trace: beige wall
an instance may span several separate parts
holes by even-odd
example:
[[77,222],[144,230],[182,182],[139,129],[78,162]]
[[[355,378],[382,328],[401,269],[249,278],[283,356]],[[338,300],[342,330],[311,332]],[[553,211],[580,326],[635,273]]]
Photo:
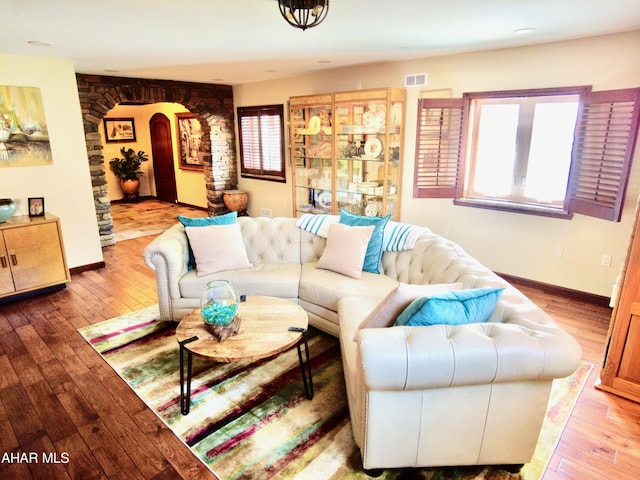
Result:
[[207,202],[204,175],[202,171],[184,170],[179,168],[179,158],[175,114],[188,111],[182,104],[164,102],[141,106],[118,105],[108,112],[107,117],[118,118],[134,118],[136,134],[136,142],[110,143],[105,142],[104,129],[104,124],[99,127],[103,142],[107,184],[110,200],[118,200],[124,198],[118,181],[109,167],[109,159],[121,156],[120,150],[123,146],[137,151],[142,150],[147,153],[149,160],[140,166],[144,174],[141,179],[139,196],[156,196],[153,166],[153,158],[150,137],[149,121],[154,114],[161,113],[170,119],[174,153],[174,167],[178,202],[200,207],[207,208]]
[[[576,214],[572,220],[566,220],[456,206],[450,200],[412,199],[412,187],[417,111],[417,101],[422,93],[418,88],[407,89],[407,103],[402,206],[402,221],[423,225],[456,241],[485,264],[496,271],[604,296],[609,296],[626,252],[636,201],[640,192],[640,147],[636,152],[622,220],[619,224]],[[447,56],[319,72],[289,79],[234,86],[234,106],[286,103],[290,96],[386,86],[402,87],[405,74],[428,72],[430,81],[424,90],[448,89],[457,98],[465,92],[578,85],[593,85],[595,90],[613,89],[640,86],[640,31],[630,33],[535,46]],[[292,216],[291,185],[245,179],[240,179],[239,188],[250,191],[250,215],[259,215],[262,207],[271,210],[274,216]],[[612,255],[611,267],[601,266],[602,254]],[[562,259],[553,254],[561,247],[563,251]],[[287,178],[291,178],[289,167]]]
[[49,134],[53,160],[53,165],[26,167],[0,168],[0,197],[14,198],[18,203],[18,214],[27,214],[27,197],[44,196],[46,210],[60,217],[69,268],[102,262],[103,258],[99,238],[82,120],[73,63],[66,60],[7,55],[0,53],[0,84],[4,85],[37,87],[41,89]]
[[[412,199],[411,194],[418,90],[409,88],[406,121],[404,184],[401,220],[428,226],[438,233],[447,235],[494,270],[587,292],[608,296],[625,253],[631,229],[635,202],[640,192],[640,147],[636,154],[622,220],[616,223],[576,215],[571,221],[453,206],[450,200]],[[234,86],[235,106],[286,103],[289,96],[384,86],[402,87],[405,73],[429,72],[429,89],[451,89],[454,96],[470,91],[590,84],[597,90],[640,86],[640,31],[630,33],[561,43],[334,70],[283,80]],[[82,266],[102,261],[83,130],[73,64],[65,60],[0,54],[0,84],[41,87],[46,112],[54,161],[52,166],[0,168],[0,196],[18,200],[19,213],[26,213],[26,199],[30,196],[45,196],[47,210],[61,217],[66,249],[70,267]],[[250,213],[257,216],[262,208],[270,209],[275,217],[292,215],[291,185],[240,179],[239,187],[250,192]],[[197,187],[189,186],[179,189],[179,200],[196,206],[201,196]],[[600,266],[602,254],[610,254],[613,259],[611,268]],[[553,256],[558,246],[563,248],[563,258]]]

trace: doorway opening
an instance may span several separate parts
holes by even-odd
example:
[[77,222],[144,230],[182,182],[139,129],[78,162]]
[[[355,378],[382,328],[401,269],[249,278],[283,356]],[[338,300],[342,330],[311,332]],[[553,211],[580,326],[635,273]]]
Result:
[[[158,233],[167,227],[167,218],[173,225],[177,214],[171,211],[179,204],[207,211],[206,185],[202,166],[198,168],[183,169],[181,163],[176,160],[182,155],[182,148],[178,120],[184,116],[194,117],[184,106],[177,103],[160,102],[152,104],[134,104],[118,105],[109,111],[105,119],[126,119],[127,125],[133,126],[135,134],[126,141],[122,140],[114,142],[101,127],[100,132],[104,141],[103,148],[107,186],[110,201],[114,240],[118,241]],[[140,163],[139,189],[137,195],[133,196],[126,194],[118,179],[111,170],[109,164],[111,158],[122,157],[122,148],[142,153],[150,160]],[[208,138],[193,141],[201,150],[210,149]]]
[[232,86],[156,80],[152,80],[77,74],[78,90],[83,117],[98,226],[102,247],[115,243],[105,160],[104,148],[100,131],[103,120],[116,105],[138,104],[143,105],[165,102],[181,104],[197,118],[202,126],[202,133],[208,144],[202,159],[207,213],[212,216],[228,212],[222,200],[223,191],[237,188],[237,167],[236,163],[233,100]]

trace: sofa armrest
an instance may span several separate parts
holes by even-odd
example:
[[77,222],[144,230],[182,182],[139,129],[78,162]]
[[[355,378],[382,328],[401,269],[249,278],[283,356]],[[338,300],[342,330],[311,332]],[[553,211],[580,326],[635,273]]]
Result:
[[490,322],[457,326],[439,325],[420,327],[406,327],[374,328],[361,330],[358,336],[358,361],[363,372],[364,384],[371,390],[412,390],[492,383],[560,378],[572,374],[577,368],[581,358],[581,349],[575,340],[557,325],[545,325],[544,330],[536,330],[519,325]]
[[161,315],[161,319],[168,320],[174,320],[171,306],[172,300],[181,298],[179,280],[188,272],[189,250],[188,240],[182,224],[177,224],[164,232],[147,245],[143,252],[143,257],[146,265],[155,271],[158,297]]

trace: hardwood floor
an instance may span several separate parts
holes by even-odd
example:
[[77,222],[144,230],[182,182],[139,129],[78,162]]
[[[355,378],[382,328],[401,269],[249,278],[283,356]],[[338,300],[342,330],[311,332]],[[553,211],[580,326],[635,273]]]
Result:
[[176,223],[177,214],[192,217],[206,216],[207,212],[202,209],[159,201],[152,199],[134,203],[112,203],[111,210],[114,226],[114,233],[116,242],[160,233]]
[[[105,268],[74,274],[67,288],[58,292],[0,306],[0,479],[214,479],[214,475],[196,459],[190,451],[138,398],[76,331],[80,327],[102,321],[156,303],[154,274],[143,263],[141,253],[153,236],[126,239],[104,249]],[[544,477],[548,479],[635,479],[640,466],[640,405],[595,389],[603,354],[610,309],[561,296],[549,291],[517,285],[535,302],[548,312],[578,339],[583,349],[583,358],[595,367],[578,401]],[[176,206],[146,210],[141,205],[119,204],[112,211],[117,232],[128,232],[175,223],[175,215],[205,216],[207,212]]]

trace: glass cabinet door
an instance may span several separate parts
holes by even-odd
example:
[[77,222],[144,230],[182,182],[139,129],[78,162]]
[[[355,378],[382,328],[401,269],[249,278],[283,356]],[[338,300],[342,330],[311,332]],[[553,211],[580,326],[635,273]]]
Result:
[[322,95],[294,97],[290,98],[290,139],[293,174],[293,193],[294,215],[299,216],[304,213],[338,214],[342,208],[357,215],[380,216],[391,214],[392,219],[399,220],[400,214],[402,150],[406,91],[394,88],[380,88]]
[[[293,197],[295,214],[298,216],[303,213],[333,213],[333,134],[331,97],[327,103],[313,103],[313,98],[309,99],[310,103],[295,104],[292,98],[290,110],[292,165],[294,172],[294,193]],[[314,100],[322,100],[321,97]]]
[[379,217],[390,213],[392,218],[397,220],[399,216],[399,203],[400,164],[402,141],[402,122],[404,111],[404,103],[386,98],[369,100],[365,99],[348,100],[345,93],[345,99],[341,102],[337,97],[335,104],[335,125],[337,165],[336,182],[336,194],[337,210],[344,209],[354,214]]

